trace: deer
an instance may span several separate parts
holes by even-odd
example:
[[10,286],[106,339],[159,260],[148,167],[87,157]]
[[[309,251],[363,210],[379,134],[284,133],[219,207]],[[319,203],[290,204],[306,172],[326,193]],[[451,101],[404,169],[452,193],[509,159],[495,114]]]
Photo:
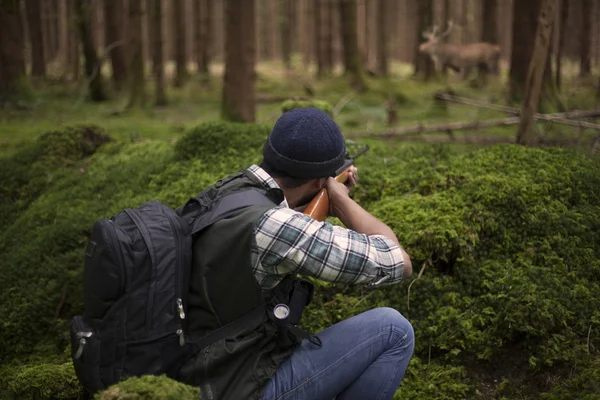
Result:
[[422,35],[427,41],[422,43],[419,47],[419,51],[430,56],[436,66],[436,70],[441,71],[444,76],[448,68],[460,73],[461,80],[466,79],[473,68],[476,66],[484,78],[486,73],[499,74],[500,46],[484,42],[459,45],[440,43],[440,39],[450,34],[455,25],[452,21],[448,21],[448,27],[445,32],[439,34],[439,28],[434,24],[431,31],[423,31]]

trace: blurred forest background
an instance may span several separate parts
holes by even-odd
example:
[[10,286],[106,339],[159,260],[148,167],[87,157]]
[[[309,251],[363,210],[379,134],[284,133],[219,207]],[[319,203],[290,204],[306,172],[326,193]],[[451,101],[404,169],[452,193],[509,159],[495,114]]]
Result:
[[[349,149],[369,143],[372,149],[357,161],[362,178],[351,196],[394,230],[412,258],[416,274],[397,286],[373,290],[320,283],[302,325],[316,331],[377,305],[397,308],[413,323],[416,335],[415,354],[395,398],[423,400],[468,399],[600,400],[600,85],[600,0],[0,0],[0,307],[0,399],[79,399],[85,397],[73,371],[69,319],[83,312],[82,279],[84,250],[94,221],[155,198],[174,208],[224,176],[261,160],[261,147],[277,117],[290,108],[316,106],[330,113],[343,130]],[[100,399],[143,398],[197,398],[198,391],[164,378],[132,378],[98,395]]]

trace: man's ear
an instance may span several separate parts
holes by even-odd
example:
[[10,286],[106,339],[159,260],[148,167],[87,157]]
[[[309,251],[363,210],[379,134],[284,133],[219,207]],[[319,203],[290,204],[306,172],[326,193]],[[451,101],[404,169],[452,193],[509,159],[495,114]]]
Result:
[[327,181],[328,178],[315,178],[317,179],[313,179],[313,182],[311,186],[315,189],[319,189],[318,190],[322,189]]

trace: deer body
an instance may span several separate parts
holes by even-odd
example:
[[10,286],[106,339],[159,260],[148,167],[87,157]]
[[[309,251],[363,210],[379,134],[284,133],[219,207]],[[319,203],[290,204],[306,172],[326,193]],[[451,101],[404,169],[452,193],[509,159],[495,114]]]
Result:
[[434,62],[437,70],[445,74],[448,67],[455,71],[460,73],[462,79],[466,78],[474,67],[478,68],[480,72],[487,73],[499,74],[500,46],[484,42],[459,45],[440,43],[439,40],[443,37],[449,34],[452,29],[453,25],[450,21],[449,27],[445,33],[441,34],[437,34],[437,27],[434,27],[433,32],[424,32],[423,36],[428,40],[419,46],[419,51],[430,56]]

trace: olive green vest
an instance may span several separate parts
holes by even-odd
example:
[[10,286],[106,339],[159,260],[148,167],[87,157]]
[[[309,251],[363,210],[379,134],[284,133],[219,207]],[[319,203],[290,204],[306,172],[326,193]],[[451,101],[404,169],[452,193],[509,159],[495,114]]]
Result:
[[[188,333],[196,339],[232,322],[270,300],[271,292],[263,292],[253,274],[251,262],[251,249],[254,239],[254,231],[257,221],[267,210],[276,206],[283,200],[283,191],[266,187],[246,171],[241,171],[218,182],[207,190],[211,199],[250,188],[262,189],[273,202],[271,206],[251,206],[237,211],[231,216],[219,221],[197,234],[193,243],[193,257],[188,304]],[[181,369],[180,380],[184,382],[201,388],[201,399],[261,399],[266,384],[276,371],[279,365],[291,354],[294,341],[288,338],[282,340],[275,325],[265,311],[250,318],[232,337],[220,340],[196,353]]]

